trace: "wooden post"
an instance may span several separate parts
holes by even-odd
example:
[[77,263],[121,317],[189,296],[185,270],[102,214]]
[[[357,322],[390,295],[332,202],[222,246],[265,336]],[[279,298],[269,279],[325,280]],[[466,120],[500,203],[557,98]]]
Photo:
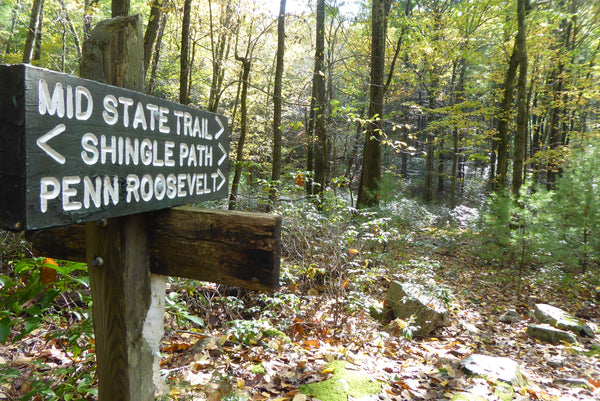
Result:
[[[148,220],[146,214],[136,214],[130,216],[115,218],[100,222],[86,222],[86,237],[87,259],[92,297],[100,401],[145,401],[154,400],[154,386],[152,380],[153,352],[144,335],[144,323],[151,304],[151,283],[149,260]],[[141,16],[119,17],[99,23],[92,32],[84,47],[81,75],[86,78],[138,91],[143,91],[143,38]]]

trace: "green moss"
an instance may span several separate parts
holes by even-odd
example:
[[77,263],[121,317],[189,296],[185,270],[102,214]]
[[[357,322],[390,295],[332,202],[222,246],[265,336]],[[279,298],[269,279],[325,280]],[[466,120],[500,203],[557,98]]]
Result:
[[312,396],[322,401],[347,401],[349,396],[356,398],[361,398],[381,392],[381,383],[367,378],[364,372],[349,370],[345,368],[347,361],[333,361],[328,364],[328,368],[334,369],[334,373],[332,377],[321,382],[300,386],[300,392],[304,394]]
[[257,363],[251,367],[250,371],[255,374],[265,374],[266,372],[265,368],[264,367],[261,363]]
[[512,386],[504,382],[498,382],[496,387],[494,388],[494,392],[497,397],[502,401],[508,401],[513,400],[515,394],[514,390]]
[[487,401],[484,397],[472,394],[467,394],[461,393],[459,394],[453,394],[451,401]]

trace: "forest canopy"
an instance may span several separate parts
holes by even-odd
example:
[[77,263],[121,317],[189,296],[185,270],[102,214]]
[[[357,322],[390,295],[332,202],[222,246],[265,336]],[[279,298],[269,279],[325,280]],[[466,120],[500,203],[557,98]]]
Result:
[[[519,1],[402,0],[290,2],[279,19],[279,3],[242,0],[157,0],[131,2],[130,13],[140,13],[145,23],[145,49],[146,87],[149,94],[226,115],[230,120],[232,175],[230,208],[267,208],[280,197],[325,197],[329,192],[355,207],[374,206],[398,194],[454,208],[460,205],[482,208],[491,192],[499,196],[510,191],[515,200],[525,187],[530,193],[540,188],[561,193],[557,185],[563,173],[580,174],[583,185],[595,195],[594,163],[584,156],[596,152],[600,127],[598,112],[600,98],[598,56],[600,49],[600,4],[581,0]],[[78,75],[84,40],[99,21],[111,17],[111,3],[99,1],[5,0],[0,6],[0,63],[27,62],[53,70]]]

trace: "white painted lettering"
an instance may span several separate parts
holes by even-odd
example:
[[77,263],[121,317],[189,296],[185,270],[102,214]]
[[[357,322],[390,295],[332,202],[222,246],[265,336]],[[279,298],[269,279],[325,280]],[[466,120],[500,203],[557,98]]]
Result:
[[164,158],[164,162],[165,166],[171,167],[175,166],[175,162],[172,158],[173,154],[173,149],[175,145],[175,143],[171,141],[166,141],[165,144]]
[[[90,92],[86,87],[80,86],[76,86],[75,91],[75,116],[77,120],[84,121],[88,120],[91,116],[93,111],[93,100],[92,96]],[[86,106],[84,110],[82,98],[86,98]]]
[[141,180],[140,187],[140,193],[143,200],[147,202],[148,201],[152,199],[153,195],[153,187],[152,178],[149,174],[145,174],[142,178]]
[[126,202],[131,203],[133,197],[138,203],[140,198],[139,195],[139,188],[140,184],[139,177],[134,174],[129,174],[126,178]]
[[[135,113],[133,121],[132,126],[135,130],[140,124],[142,126],[143,130],[147,130],[147,126],[146,117],[144,111],[143,106],[141,102],[138,102]],[[153,126],[154,124],[154,120],[151,115],[150,121],[151,120]]]
[[115,165],[117,158],[117,143],[115,136],[110,136],[110,144],[111,145],[107,146],[106,139],[106,135],[101,135],[100,140],[100,158],[101,164],[106,164],[106,158],[107,154],[111,154],[111,163]]
[[184,112],[175,110],[174,113],[174,114],[176,118],[176,134],[179,135],[181,134],[181,117],[183,117]]
[[54,177],[43,177],[40,181],[40,209],[41,213],[46,213],[48,208],[48,201],[54,199],[58,197],[60,193],[60,182]]
[[117,108],[118,104],[116,97],[112,95],[105,95],[103,102],[104,110],[102,114],[104,122],[109,125],[115,125],[118,121],[118,112]]
[[87,133],[82,136],[81,143],[82,148],[81,157],[83,162],[88,165],[93,165],[97,163],[99,158],[99,153],[96,147],[98,144],[98,139],[93,133]]
[[168,118],[167,116],[169,112],[169,109],[165,107],[160,107],[159,112],[159,132],[162,133],[169,134],[170,132],[170,128],[167,124],[168,122]]
[[57,82],[52,93],[50,96],[48,84],[44,79],[40,79],[38,86],[38,111],[40,115],[56,115],[61,118],[63,117],[65,112],[64,95],[63,87],[61,82]]
[[122,117],[123,121],[123,126],[127,128],[128,126],[129,128],[129,107],[133,105],[134,103],[133,99],[124,97],[119,97],[118,99],[119,103],[123,105],[123,113]]
[[86,210],[91,206],[90,199],[92,200],[96,208],[100,207],[102,203],[101,195],[102,195],[102,177],[95,177],[95,183],[93,183],[91,178],[85,175],[83,182],[83,205]]
[[81,182],[81,178],[78,176],[66,176],[62,178],[62,203],[63,211],[72,211],[81,209],[82,203],[78,201],[72,201],[71,198],[77,195],[77,190],[70,186],[78,184]]
[[140,152],[141,160],[142,164],[147,166],[152,164],[152,143],[149,138],[144,138],[141,143],[140,148]]

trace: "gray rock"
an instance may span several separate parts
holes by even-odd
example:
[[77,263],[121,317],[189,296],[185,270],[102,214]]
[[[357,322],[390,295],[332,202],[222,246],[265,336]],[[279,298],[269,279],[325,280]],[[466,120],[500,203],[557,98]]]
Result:
[[589,389],[590,389],[590,386],[587,380],[580,379],[574,378],[556,378],[553,380],[553,384],[563,384],[568,385],[574,387],[583,387]]
[[422,287],[411,283],[402,283],[398,281],[393,281],[390,286],[386,299],[386,306],[392,310],[394,316],[403,320],[409,320],[413,315],[415,320],[414,325],[420,328],[412,334],[415,337],[423,337],[428,335],[438,328],[449,324],[449,312],[438,298],[425,292]]
[[514,310],[510,310],[501,315],[499,319],[499,320],[504,323],[512,324],[517,322],[521,319],[521,315],[517,312]]
[[547,324],[530,324],[527,328],[527,333],[530,337],[535,338],[541,341],[556,344],[564,341],[568,343],[573,344],[577,343],[576,337],[570,332],[558,329]]
[[560,356],[556,356],[551,358],[548,360],[548,365],[552,367],[557,368],[564,366],[565,358],[564,358]]
[[536,304],[534,310],[534,316],[537,321],[541,323],[546,323],[562,330],[567,330],[579,335],[585,335],[590,337],[594,337],[594,333],[592,329],[579,319],[559,308],[546,304]]
[[506,357],[497,357],[480,354],[473,354],[461,360],[461,365],[464,369],[473,374],[485,376],[494,376],[500,380],[519,386],[524,386],[527,382],[521,373],[518,363]]

